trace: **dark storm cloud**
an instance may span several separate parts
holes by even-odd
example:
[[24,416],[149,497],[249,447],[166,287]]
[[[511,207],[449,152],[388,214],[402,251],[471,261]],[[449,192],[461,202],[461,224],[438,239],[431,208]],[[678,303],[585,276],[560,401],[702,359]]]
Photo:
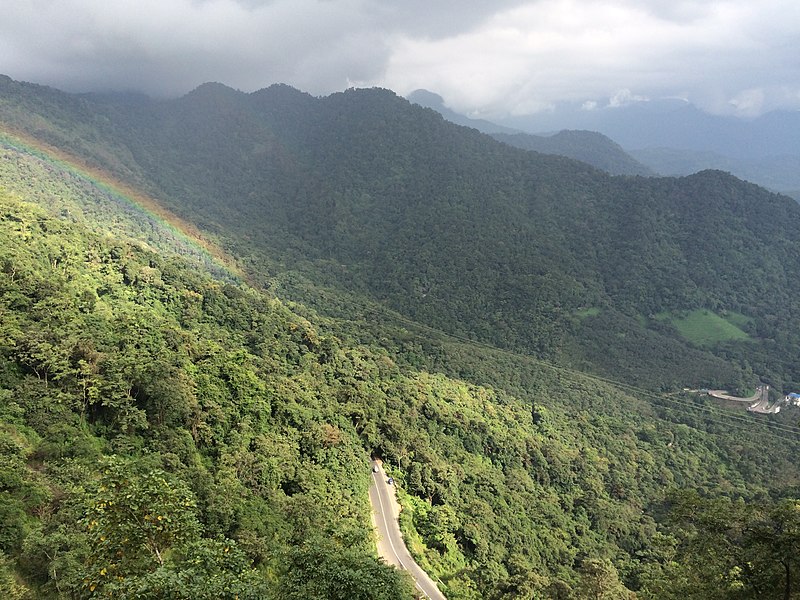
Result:
[[158,94],[182,93],[204,81],[217,80],[248,90],[277,81],[286,81],[316,93],[344,87],[349,79],[361,80],[379,77],[390,52],[380,31],[370,26],[369,16],[359,2],[318,2],[311,0],[278,0],[270,2],[163,0],[110,1],[86,0],[41,0],[32,2],[9,2],[0,26],[0,65],[13,77],[42,80],[70,89],[135,88]]

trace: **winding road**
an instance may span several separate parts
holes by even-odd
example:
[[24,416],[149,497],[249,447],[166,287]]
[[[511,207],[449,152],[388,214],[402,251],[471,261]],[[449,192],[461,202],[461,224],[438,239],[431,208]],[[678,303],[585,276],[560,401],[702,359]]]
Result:
[[725,390],[709,390],[707,395],[720,399],[730,401],[747,403],[749,405],[747,409],[750,412],[762,414],[774,414],[780,412],[780,404],[776,403],[772,406],[769,405],[769,385],[759,385],[756,389],[756,393],[750,397],[744,398],[729,395]]
[[777,403],[773,406],[769,408],[769,386],[761,386],[759,389],[759,398],[757,402],[749,406],[747,410],[751,412],[763,414],[774,414],[780,412],[780,407]]
[[379,461],[373,461],[372,481],[369,490],[369,496],[372,507],[374,524],[378,535],[378,554],[388,563],[408,572],[414,580],[417,587],[424,597],[433,600],[446,600],[435,584],[420,566],[412,558],[403,540],[398,521],[399,510],[394,487],[387,483],[388,478]]

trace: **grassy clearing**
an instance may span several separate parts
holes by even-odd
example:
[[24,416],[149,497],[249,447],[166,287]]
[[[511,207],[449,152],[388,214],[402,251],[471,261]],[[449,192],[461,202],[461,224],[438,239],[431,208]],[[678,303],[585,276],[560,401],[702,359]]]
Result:
[[600,312],[600,308],[596,307],[590,307],[588,308],[580,309],[574,313],[576,317],[582,320],[585,318],[590,317],[597,316]]
[[726,313],[724,317],[705,309],[698,309],[687,313],[678,313],[664,312],[656,315],[657,320],[668,322],[673,325],[684,339],[698,346],[709,347],[721,342],[735,340],[750,340],[749,335],[741,329],[749,320],[746,316],[736,313]]

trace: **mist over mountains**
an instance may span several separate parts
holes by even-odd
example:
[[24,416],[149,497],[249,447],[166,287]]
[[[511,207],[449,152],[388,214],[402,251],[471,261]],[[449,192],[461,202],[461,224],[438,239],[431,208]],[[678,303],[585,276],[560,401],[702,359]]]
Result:
[[556,131],[567,128],[592,130],[605,134],[627,149],[662,147],[712,152],[741,159],[755,159],[769,156],[796,155],[800,152],[797,141],[800,137],[800,111],[775,111],[753,118],[743,118],[711,115],[684,101],[678,99],[642,101],[588,110],[580,107],[558,106],[552,111],[500,120],[500,124],[529,132]]

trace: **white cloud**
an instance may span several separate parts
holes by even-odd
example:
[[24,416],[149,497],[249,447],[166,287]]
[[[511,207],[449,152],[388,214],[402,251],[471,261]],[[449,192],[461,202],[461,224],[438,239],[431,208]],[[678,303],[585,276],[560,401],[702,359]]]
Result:
[[627,106],[634,103],[641,102],[645,102],[649,100],[649,98],[645,96],[634,94],[628,89],[622,89],[613,94],[609,99],[608,106],[613,108]]
[[[475,114],[516,114],[548,109],[560,102],[618,102],[679,95],[711,111],[747,114],[783,106],[800,108],[800,3],[793,0],[499,0],[492,3],[475,0],[200,0],[0,0],[0,71],[14,77],[76,90],[130,87],[161,95],[183,93],[205,81],[216,80],[248,91],[281,81],[320,95],[352,85],[383,85],[404,94],[420,87],[439,92],[454,109]],[[618,96],[618,90],[630,90],[630,96]]]
[[768,89],[773,83],[800,82],[796,50],[800,45],[800,4],[784,0],[696,2],[543,0],[496,14],[481,27],[439,41],[404,36],[392,45],[392,56],[384,82],[403,91],[425,86],[438,92],[456,109],[468,111],[480,107],[497,113],[510,112],[520,114],[565,101],[578,102],[613,97],[617,90],[629,89],[633,98],[683,95],[711,111],[724,112],[731,109],[730,101],[744,90],[756,88]]
[[733,98],[729,102],[738,114],[744,116],[756,116],[762,112],[765,100],[765,93],[763,89],[749,89],[739,93]]

